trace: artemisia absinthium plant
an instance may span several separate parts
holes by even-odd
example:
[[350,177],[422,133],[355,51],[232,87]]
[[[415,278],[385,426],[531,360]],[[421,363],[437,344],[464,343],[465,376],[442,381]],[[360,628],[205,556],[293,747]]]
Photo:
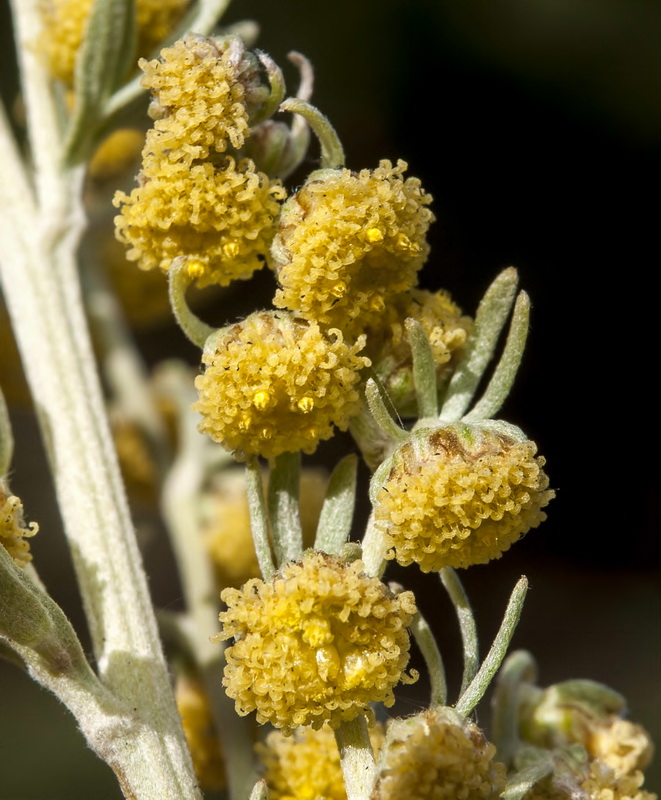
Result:
[[[515,587],[495,640],[481,661],[474,618],[456,569],[488,563],[541,523],[553,494],[536,446],[519,428],[497,417],[514,381],[528,334],[529,301],[511,267],[494,279],[472,320],[444,292],[419,289],[418,274],[428,258],[432,199],[402,161],[381,160],[356,171],[346,168],[343,149],[329,121],[311,103],[312,67],[300,53],[289,56],[301,75],[297,95],[287,98],[283,73],[270,57],[251,47],[255,25],[216,30],[226,1],[133,0],[14,0],[14,11],[31,156],[23,162],[4,113],[0,127],[10,180],[2,180],[0,250],[4,293],[51,450],[55,481],[91,632],[95,663],[90,665],[69,622],[40,583],[27,542],[35,531],[6,481],[13,446],[7,414],[0,414],[0,635],[3,646],[72,710],[90,746],[114,769],[125,797],[149,800],[200,798],[202,789],[250,800],[491,800],[653,800],[641,786],[652,747],[643,729],[623,718],[623,698],[590,680],[539,688],[531,655],[516,652],[506,660],[497,681],[493,732],[488,738],[471,716],[503,662],[527,592],[525,577]],[[200,348],[201,372],[196,378],[181,363],[167,362],[146,373],[93,240],[75,260],[87,213],[93,219],[103,199],[97,183],[130,165],[139,139],[143,150],[137,182],[114,195],[116,235],[134,269],[126,302],[163,282],[181,329]],[[116,455],[131,497],[159,504],[179,567],[186,611],[158,618],[170,661],[167,669],[121,485]],[[448,698],[441,653],[412,591],[381,580],[388,560],[437,574],[457,611],[464,651],[464,674],[458,698]],[[277,285],[272,305],[213,330],[188,307],[188,288],[233,286],[261,269],[272,269]],[[371,473],[372,512],[362,537],[353,525],[358,457],[349,453],[328,476],[300,461],[338,430],[349,431]],[[398,685],[417,681],[408,661],[412,634],[424,658],[432,686],[428,708],[410,717],[386,720]],[[320,165],[291,193],[285,180],[306,159],[311,128],[320,143]],[[131,104],[149,93],[151,128],[125,127]],[[101,393],[83,310],[88,312],[108,396]],[[96,189],[80,192],[89,160]]]

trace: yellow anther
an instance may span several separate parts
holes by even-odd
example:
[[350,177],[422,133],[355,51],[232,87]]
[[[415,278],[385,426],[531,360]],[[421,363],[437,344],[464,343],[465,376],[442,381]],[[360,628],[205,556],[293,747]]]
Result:
[[255,407],[259,410],[265,410],[269,406],[271,399],[271,395],[266,391],[259,391],[254,394],[252,402]]
[[365,232],[365,237],[368,242],[373,243],[381,242],[384,238],[384,234],[380,228],[374,227],[369,227]]
[[312,440],[316,439],[318,435],[318,429],[315,427],[310,427],[303,431],[303,435],[307,438],[311,439]]
[[248,431],[250,427],[251,421],[251,417],[248,415],[242,415],[237,424],[239,430],[244,433]]
[[239,245],[235,242],[229,242],[224,244],[222,248],[224,255],[229,259],[234,259],[239,255],[240,249]]
[[385,307],[385,303],[383,298],[379,295],[376,295],[370,299],[369,304],[370,309],[376,312],[380,312],[384,311]]
[[205,266],[203,262],[198,259],[192,259],[186,262],[186,270],[190,278],[194,278],[193,279],[201,277],[205,271]]
[[313,409],[315,404],[313,397],[305,396],[298,400],[296,405],[301,412],[305,414],[310,413]]
[[368,660],[362,655],[358,653],[349,653],[344,660],[343,668],[344,686],[349,689],[354,688],[364,681],[368,674],[369,666]]
[[331,294],[339,299],[345,295],[347,291],[347,284],[343,281],[336,282],[330,290]]
[[413,252],[419,252],[422,248],[416,243],[412,243],[409,237],[402,233],[400,233],[396,239],[396,243],[397,247],[403,250],[409,250]]
[[328,644],[333,641],[334,637],[332,633],[330,623],[328,620],[318,617],[313,617],[306,620],[302,635],[303,641],[314,647],[318,647]]
[[263,426],[258,432],[259,438],[263,440],[267,440],[272,438],[273,434],[273,429],[269,426]]
[[338,673],[340,668],[340,658],[337,649],[332,645],[326,645],[317,649],[315,653],[315,658],[319,675],[323,681],[334,680]]

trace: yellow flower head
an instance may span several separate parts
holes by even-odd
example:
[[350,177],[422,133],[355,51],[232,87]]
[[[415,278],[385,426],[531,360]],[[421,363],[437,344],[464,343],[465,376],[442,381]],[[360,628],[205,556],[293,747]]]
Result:
[[[202,530],[208,552],[215,570],[218,584],[222,587],[239,587],[251,578],[259,577],[260,572],[253,542],[244,470],[237,468],[221,472],[210,492],[204,499]],[[304,546],[309,548],[313,544],[317,525],[327,486],[327,477],[322,470],[304,468],[301,472],[299,507]]]
[[380,762],[379,775],[373,796],[374,800],[496,800],[505,786],[505,766],[493,760],[496,749],[476,726],[448,708],[435,708],[408,719],[393,722],[388,731]]
[[429,248],[426,242],[426,233],[433,216],[427,206],[432,198],[422,190],[418,178],[402,178],[407,165],[400,160],[395,168],[384,159],[377,169],[354,173],[348,170],[324,170],[312,174],[306,183],[284,206],[272,251],[272,255],[280,287],[275,296],[275,306],[289,309],[322,325],[342,328],[350,336],[378,321],[391,297],[416,285],[418,271],[427,258]]
[[201,787],[206,791],[223,790],[226,786],[226,777],[224,764],[221,752],[221,744],[214,725],[208,696],[200,680],[189,676],[178,676],[175,686],[175,697],[185,736],[190,752],[196,774]]
[[258,723],[269,722],[287,733],[300,725],[310,725],[318,730],[326,721],[334,728],[363,714],[370,714],[369,703],[382,702],[388,707],[394,703],[393,687],[400,681],[410,682],[414,679],[403,673],[409,658],[409,637],[406,629],[416,611],[412,592],[404,592],[395,597],[380,580],[364,575],[362,562],[345,563],[338,558],[318,552],[307,552],[299,562],[288,562],[267,582],[257,579],[248,581],[242,589],[225,589],[221,596],[229,610],[220,614],[224,640],[234,636],[235,643],[225,651],[227,662],[224,681],[227,693],[235,702],[237,713],[244,715],[256,709]]
[[[51,75],[69,85],[73,85],[77,54],[83,40],[86,26],[93,0],[41,0],[41,11],[44,24],[44,31],[40,39],[40,48],[44,52]],[[137,55],[148,55],[167,35],[184,13],[189,0],[136,0],[136,19],[138,34]]]
[[150,175],[154,160],[164,159],[189,165],[198,160],[205,160],[214,152],[224,152],[230,145],[237,149],[242,147],[249,132],[249,113],[268,97],[269,89],[261,83],[258,59],[246,50],[242,40],[236,36],[218,39],[190,35],[161,51],[160,57],[151,61],[141,60],[139,65],[145,73],[141,84],[155,95],[149,112],[156,119],[154,129],[149,132],[143,155],[145,162],[144,171]]
[[215,341],[215,351],[204,353],[205,372],[195,380],[200,399],[194,408],[204,416],[199,429],[242,457],[258,454],[270,459],[284,452],[313,452],[320,441],[332,437],[334,426],[346,431],[351,417],[359,410],[359,397],[356,385],[359,380],[359,371],[370,362],[357,354],[364,345],[364,337],[351,346],[344,343],[341,332],[331,330],[325,335],[317,325],[281,312],[256,312],[243,321],[230,326]]
[[417,432],[395,453],[389,475],[378,493],[375,512],[384,533],[387,550],[386,557],[395,559],[405,567],[416,561],[424,572],[436,571],[445,566],[462,567],[484,563],[497,558],[525,533],[546,519],[542,510],[554,495],[548,488],[548,479],[543,471],[544,458],[535,457],[536,447],[532,441],[518,442],[505,435],[473,426],[456,424],[438,429],[424,429]]
[[184,256],[199,269],[198,285],[203,286],[214,284],[224,286],[237,279],[246,279],[263,266],[268,248],[274,232],[274,221],[285,193],[283,187],[255,170],[254,163],[247,158],[237,163],[232,157],[223,157],[218,163],[204,162],[191,167],[163,160],[152,176],[142,175],[139,186],[128,195],[119,191],[112,202],[121,208],[121,214],[115,218],[117,239],[129,246],[127,258],[146,270],[159,267],[166,272],[176,257]]
[[[276,731],[269,734],[264,744],[258,745],[257,750],[265,772],[264,777],[268,786],[270,800],[340,800],[346,800],[347,796],[343,779],[338,749],[332,729],[326,726],[318,730],[307,728],[296,729],[290,737]],[[378,752],[383,742],[383,727],[377,723],[369,731],[373,749]]]
[[472,325],[472,318],[462,315],[461,310],[443,290],[433,293],[425,290],[413,289],[394,298],[389,304],[383,320],[377,329],[368,333],[367,350],[376,371],[391,400],[400,414],[407,416],[413,415],[417,410],[416,406],[411,349],[407,339],[404,324],[408,317],[418,321],[429,338],[436,366],[437,382],[440,391],[452,374],[463,353]]
[[4,547],[17,565],[23,567],[32,560],[28,538],[36,534],[39,529],[37,523],[25,524],[22,501],[10,492],[6,482],[0,478],[0,546]]

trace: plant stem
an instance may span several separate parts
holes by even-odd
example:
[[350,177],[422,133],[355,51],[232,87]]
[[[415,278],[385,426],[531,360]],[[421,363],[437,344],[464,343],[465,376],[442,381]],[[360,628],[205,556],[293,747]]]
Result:
[[460,694],[464,692],[475,676],[479,665],[479,650],[477,630],[475,621],[471,606],[462,583],[455,570],[450,567],[443,567],[438,574],[455,608],[459,624],[463,647],[464,667]]
[[431,706],[444,706],[447,702],[447,686],[444,666],[437,643],[427,622],[418,611],[411,622],[411,630],[424,659],[429,672],[431,687]]
[[180,452],[163,486],[163,510],[177,562],[189,620],[187,642],[205,685],[226,766],[230,795],[233,800],[244,800],[256,780],[255,767],[252,756],[253,748],[248,721],[235,713],[234,705],[222,688],[221,677],[224,664],[224,646],[210,640],[220,632],[218,596],[210,560],[204,548],[199,529],[199,494],[204,475],[204,448],[209,441],[197,431],[198,416],[190,409],[194,395],[188,379],[188,370],[184,368],[173,391],[179,407],[180,429]]
[[360,716],[353,720],[342,724],[335,732],[347,795],[347,800],[368,800],[376,775],[376,768],[365,717]]
[[[7,181],[20,170],[11,151],[0,161],[0,257],[3,290],[41,425],[102,682],[131,712],[135,735],[117,739],[117,728],[99,723],[105,738],[105,757],[114,769],[127,797],[143,800],[162,800],[166,797],[200,798],[172,693],[147,586],[106,417],[103,398],[82,303],[75,256],[85,219],[81,198],[82,170],[61,170],[62,133],[50,81],[35,45],[41,32],[40,0],[13,0],[13,7],[39,209],[24,217],[28,199],[9,209],[15,189]],[[91,743],[100,739],[93,715],[81,727]]]

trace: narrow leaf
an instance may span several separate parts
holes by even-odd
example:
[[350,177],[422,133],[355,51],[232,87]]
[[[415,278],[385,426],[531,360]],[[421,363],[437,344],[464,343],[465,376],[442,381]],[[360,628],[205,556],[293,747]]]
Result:
[[439,573],[440,578],[455,608],[459,624],[463,647],[464,661],[464,666],[462,682],[460,692],[464,692],[476,675],[479,664],[479,648],[477,630],[473,612],[463,585],[456,571],[450,567],[444,567]]
[[275,464],[270,473],[268,491],[268,509],[274,549],[278,565],[301,556],[303,544],[299,507],[300,466],[300,453],[283,453],[275,458]]
[[350,454],[341,460],[332,472],[318,523],[314,548],[330,554],[338,554],[341,548],[349,540],[355,505],[357,470],[358,460],[354,454]]
[[408,433],[395,422],[385,405],[381,392],[374,378],[369,378],[366,384],[365,393],[368,405],[371,412],[380,429],[395,442],[401,442],[408,438]]
[[485,294],[478,308],[472,333],[469,339],[464,356],[453,376],[440,415],[441,420],[449,422],[461,419],[468,408],[486,368],[493,356],[499,336],[504,326],[514,301],[519,276],[514,268],[507,268],[495,279]]
[[482,397],[470,412],[464,417],[465,421],[471,421],[492,418],[501,408],[513,386],[525,349],[529,329],[530,301],[528,295],[522,291],[517,298],[506,343],[500,360]]
[[262,576],[265,580],[269,579],[275,571],[270,546],[270,526],[260,468],[257,458],[253,456],[246,465],[246,482],[252,532],[255,549]]
[[429,338],[419,322],[412,318],[408,318],[405,323],[409,343],[411,348],[413,360],[413,373],[418,409],[419,418],[435,417],[438,415],[438,394],[437,387],[436,366]]
[[523,575],[516,585],[509,600],[501,626],[486,657],[474,679],[462,695],[456,705],[457,712],[465,716],[470,713],[481,699],[499,668],[505,656],[519,620],[528,586],[527,578]]
[[85,36],[77,57],[75,77],[75,108],[69,122],[64,149],[64,162],[69,165],[80,162],[88,155],[98,133],[103,117],[103,109],[109,97],[125,77],[135,51],[135,0],[94,0],[87,23]]

